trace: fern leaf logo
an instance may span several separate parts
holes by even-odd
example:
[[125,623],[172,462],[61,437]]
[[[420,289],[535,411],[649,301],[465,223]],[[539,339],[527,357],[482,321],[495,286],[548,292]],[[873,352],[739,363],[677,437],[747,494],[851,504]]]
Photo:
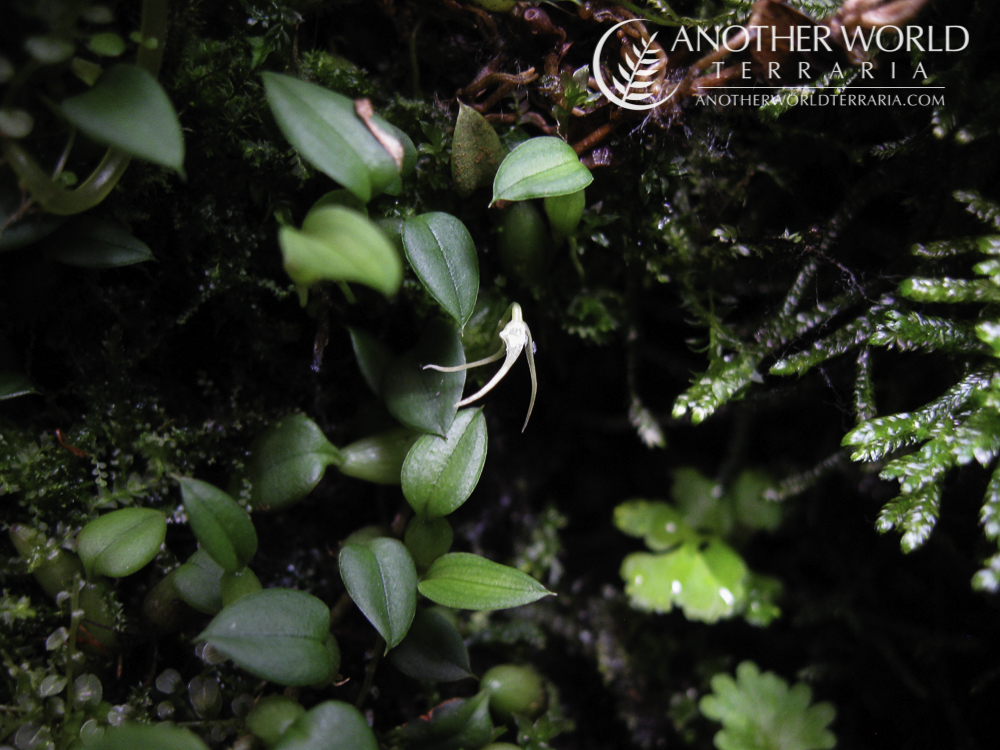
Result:
[[657,72],[657,57],[652,50],[656,32],[640,47],[633,43],[630,50],[626,51],[625,58],[628,68],[618,62],[618,75],[611,75],[612,89],[604,79],[600,62],[601,53],[606,42],[618,28],[628,23],[636,22],[640,19],[632,19],[618,23],[611,28],[602,36],[595,49],[592,66],[594,76],[600,90],[609,100],[624,108],[632,110],[648,110],[658,106],[671,98],[676,91],[677,87],[661,98],[654,101],[647,101],[653,94],[648,89],[653,85],[653,77]]

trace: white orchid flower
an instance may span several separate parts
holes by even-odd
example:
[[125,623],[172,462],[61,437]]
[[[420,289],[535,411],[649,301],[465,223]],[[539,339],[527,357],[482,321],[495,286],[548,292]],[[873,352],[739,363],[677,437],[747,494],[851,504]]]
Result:
[[504,362],[500,369],[486,385],[474,394],[458,402],[456,406],[460,408],[474,402],[492,390],[511,368],[523,349],[525,351],[531,379],[532,388],[528,411],[522,432],[526,429],[535,401],[537,389],[537,380],[534,362],[534,345],[529,328],[524,321],[521,308],[518,303],[512,303],[498,325],[499,336],[503,343],[496,353],[486,358],[459,366],[447,367],[429,364],[422,369],[431,369],[443,372],[457,372],[488,364],[498,360],[506,355]]

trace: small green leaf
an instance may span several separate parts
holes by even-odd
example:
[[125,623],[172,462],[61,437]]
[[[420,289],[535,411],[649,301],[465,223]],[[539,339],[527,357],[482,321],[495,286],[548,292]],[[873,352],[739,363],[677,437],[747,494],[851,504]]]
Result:
[[387,651],[399,644],[406,635],[415,614],[417,578],[413,560],[403,544],[395,539],[381,537],[364,544],[349,544],[344,546],[339,555],[340,573],[349,594],[365,616],[385,639]]
[[400,173],[393,159],[356,114],[353,101],[341,95],[311,83],[271,72],[262,74],[268,103],[282,132],[291,144],[306,161],[342,185],[365,203],[382,192],[397,192],[401,187]]
[[715,747],[730,750],[758,750],[765,747],[786,750],[827,750],[835,746],[836,738],[826,727],[835,718],[835,709],[828,703],[810,704],[812,698],[811,689],[801,682],[789,689],[787,682],[776,674],[768,672],[762,674],[753,662],[745,661],[736,668],[736,680],[724,673],[716,674],[711,680],[713,693],[702,698],[698,707],[706,717],[721,722],[724,727],[715,737]]
[[268,427],[256,440],[251,448],[251,456],[247,472],[251,487],[251,503],[254,508],[276,510],[287,508],[307,496],[323,477],[327,466],[342,464],[344,460],[339,450],[329,442],[318,426],[304,414],[298,413],[284,418]]
[[582,190],[593,181],[593,177],[569,144],[557,137],[544,136],[530,139],[517,147],[506,157],[497,172],[494,182],[492,203],[499,201],[518,201],[555,196],[567,195]]
[[463,198],[469,197],[476,189],[490,185],[505,155],[505,151],[495,130],[479,112],[459,101],[460,107],[455,126],[451,158],[452,175],[458,195]]
[[367,385],[376,395],[380,395],[382,379],[387,368],[393,357],[392,351],[383,343],[368,333],[355,327],[347,326],[351,339],[352,345],[359,367]]
[[285,685],[304,686],[325,682],[335,674],[338,667],[328,646],[330,619],[329,610],[323,602],[308,593],[286,589],[268,589],[242,598],[222,610],[195,640],[208,642],[242,668],[263,679]]
[[404,495],[415,512],[423,518],[434,518],[446,516],[458,508],[468,499],[478,482],[485,462],[488,442],[486,422],[481,409],[464,409],[458,413],[444,438],[433,435],[425,435],[416,441],[407,456],[402,468],[402,487]]
[[340,472],[344,475],[378,484],[399,485],[401,480],[401,472],[405,458],[416,440],[420,437],[420,433],[408,428],[397,427],[367,438],[350,443],[341,450],[344,461],[339,467]]
[[173,583],[184,602],[200,612],[215,616],[223,607],[221,581],[224,571],[204,549],[199,549],[183,564],[175,571]]
[[406,256],[417,276],[434,299],[464,328],[473,312],[479,288],[479,269],[475,246],[471,236],[463,223],[455,217],[445,213],[434,212],[408,218],[403,225],[402,237]]
[[88,576],[101,575],[112,577],[123,577],[138,571],[156,556],[166,535],[166,519],[162,512],[147,508],[125,508],[110,512],[86,524],[80,532],[78,538],[78,553]]
[[300,717],[307,712],[298,701],[284,695],[270,695],[262,698],[257,702],[246,717],[246,725],[250,732],[262,740],[266,746],[271,747],[277,743],[288,728]]
[[423,573],[440,557],[447,553],[451,547],[454,535],[452,528],[446,518],[423,519],[419,515],[415,515],[408,523],[404,537],[404,542],[414,560],[418,573]]
[[263,588],[256,575],[248,567],[235,572],[226,572],[221,576],[220,585],[223,606],[227,606],[248,595],[259,592]]
[[435,562],[423,577],[418,586],[420,593],[435,603],[454,608],[476,610],[493,610],[515,607],[535,601],[545,596],[554,595],[534,579],[517,569],[496,563],[474,554],[457,552],[444,555]]
[[93,52],[98,55],[106,57],[117,57],[123,54],[126,48],[124,40],[117,33],[111,32],[100,32],[91,36],[87,43],[87,47]]
[[279,229],[279,240],[285,270],[299,288],[301,296],[304,300],[305,291],[322,281],[341,281],[361,283],[390,297],[396,293],[402,281],[403,270],[401,259],[386,234],[362,214],[342,206],[328,205],[311,211],[306,217],[301,230],[286,225]]
[[543,205],[551,227],[554,231],[564,235],[571,235],[581,221],[586,202],[584,189],[565,195],[545,197]]
[[201,739],[187,728],[157,724],[156,725],[128,723],[118,727],[112,726],[105,728],[103,736],[95,741],[86,743],[87,750],[135,750],[139,748],[146,750],[207,750],[207,747]]
[[99,269],[121,267],[151,260],[153,256],[149,247],[119,224],[94,217],[82,216],[70,220],[44,242],[43,247],[54,259],[67,265]]
[[401,423],[419,431],[445,437],[457,412],[456,404],[461,399],[466,377],[465,371],[445,373],[423,368],[427,364],[446,366],[457,366],[465,364],[464,350],[459,336],[452,326],[440,320],[431,320],[415,348],[395,359],[388,368],[383,379],[382,390],[388,411]]
[[735,614],[746,602],[745,583],[748,571],[741,557],[721,540],[712,540],[703,551],[696,541],[688,542],[673,551],[662,554],[634,553],[626,557],[622,564],[621,575],[626,583],[626,592],[635,608],[662,613],[667,612],[675,605],[680,606],[687,618],[710,623]]
[[314,707],[299,717],[284,733],[272,750],[378,750],[379,746],[374,734],[364,717],[355,707],[341,701],[326,701]]
[[139,158],[159,164],[183,173],[184,145],[180,124],[176,113],[164,89],[148,71],[132,65],[118,64],[106,71],[89,91],[67,99],[62,104],[60,109],[70,122],[96,141],[118,149]]
[[23,374],[4,370],[0,370],[0,401],[25,395],[37,393],[29,379]]
[[432,609],[426,609],[418,612],[405,639],[389,653],[388,658],[400,671],[412,678],[434,682],[450,682],[473,676],[466,647],[461,636],[446,616]]
[[185,477],[177,477],[181,489],[183,501],[191,527],[202,548],[226,571],[232,573],[244,568],[255,554],[257,547],[257,534],[247,513],[223,491],[203,481]]

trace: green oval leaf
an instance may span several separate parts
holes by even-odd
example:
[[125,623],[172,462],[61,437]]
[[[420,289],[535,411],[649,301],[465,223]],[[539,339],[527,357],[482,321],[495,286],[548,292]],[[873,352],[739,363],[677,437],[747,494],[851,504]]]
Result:
[[166,535],[166,519],[162,512],[146,508],[127,508],[113,511],[86,524],[78,535],[78,553],[88,576],[101,575],[112,577],[123,577],[138,571],[156,556]]
[[195,640],[208,642],[242,668],[261,678],[285,685],[302,686],[325,682],[331,678],[339,664],[334,665],[328,645],[330,621],[329,610],[323,602],[308,593],[287,589],[268,589],[242,598],[222,610]]
[[393,357],[392,351],[383,343],[368,333],[355,327],[347,326],[350,335],[353,349],[362,375],[369,388],[378,396],[381,392],[381,381],[387,368]]
[[388,660],[402,672],[411,678],[435,682],[450,682],[473,676],[466,647],[460,634],[447,617],[437,611],[425,609],[417,612],[406,638],[388,654]]
[[257,546],[257,534],[247,513],[223,491],[203,481],[185,477],[176,477],[181,487],[183,501],[191,527],[202,548],[226,571],[235,572],[245,567],[256,552]]
[[408,453],[420,434],[408,428],[394,428],[373,436],[356,441],[344,447],[341,451],[345,462],[339,467],[340,472],[347,476],[379,484],[396,485],[400,484],[402,466]]
[[494,182],[493,203],[500,201],[518,201],[571,194],[583,189],[592,182],[593,176],[581,162],[571,146],[559,138],[551,136],[544,136],[530,139],[521,144],[506,157],[497,172]]
[[405,219],[402,232],[403,243],[407,259],[422,283],[434,299],[464,328],[473,312],[479,288],[479,269],[475,246],[472,238],[464,224],[454,216],[439,211]]
[[256,440],[251,448],[247,476],[251,484],[251,504],[255,509],[280,510],[289,507],[309,494],[322,478],[328,465],[342,465],[343,458],[338,449],[330,443],[317,425],[302,413],[295,413],[269,426]]
[[464,198],[469,197],[476,189],[491,185],[506,152],[496,132],[481,114],[471,107],[459,102],[459,111],[455,126],[451,158],[452,175],[458,195]]
[[121,267],[154,259],[150,248],[119,224],[94,217],[82,216],[71,220],[52,235],[44,242],[43,247],[56,260],[67,265],[97,269]]
[[283,134],[300,155],[316,168],[338,182],[366,203],[376,194],[397,190],[401,185],[399,171],[391,156],[357,115],[351,99],[313,84],[287,76],[269,72],[262,75],[268,103]]
[[382,390],[388,410],[399,422],[422,432],[445,436],[457,412],[456,404],[461,398],[466,376],[465,371],[446,373],[423,369],[423,365],[457,366],[465,364],[464,350],[460,338],[453,327],[441,320],[432,320],[415,348],[395,359],[388,368],[383,379]]
[[102,737],[91,743],[86,743],[88,750],[135,750],[139,748],[146,750],[207,750],[205,743],[189,729],[159,724],[154,725],[129,723],[116,727],[112,726],[105,729]]
[[340,572],[350,597],[385,640],[387,650],[399,644],[406,635],[415,614],[417,579],[415,566],[409,553],[400,541],[382,536],[364,544],[349,544],[344,546],[339,557]]
[[215,616],[223,607],[221,582],[224,571],[203,548],[194,552],[186,563],[182,564],[174,573],[173,583],[183,601],[200,612]]
[[178,117],[164,89],[149,72],[133,65],[117,64],[106,71],[89,91],[65,100],[60,108],[67,119],[94,140],[140,158],[183,172],[184,144]]
[[493,610],[515,607],[535,601],[545,596],[554,594],[528,575],[514,568],[496,563],[474,554],[457,552],[444,555],[431,566],[418,585],[419,592],[436,603],[449,607],[474,610]]
[[402,281],[403,270],[401,259],[386,234],[362,214],[342,206],[326,205],[309,212],[300,230],[285,225],[279,229],[279,239],[285,271],[300,289],[300,294],[321,281],[344,281],[364,284],[390,297],[396,293]]
[[341,701],[327,701],[316,706],[296,719],[282,735],[272,750],[378,750],[379,746],[374,734],[364,717],[355,707]]
[[433,518],[445,516],[457,509],[468,499],[479,480],[485,461],[487,450],[487,426],[481,407],[459,411],[445,437],[427,434],[415,442],[402,466],[402,489],[407,501],[418,515],[425,518]]

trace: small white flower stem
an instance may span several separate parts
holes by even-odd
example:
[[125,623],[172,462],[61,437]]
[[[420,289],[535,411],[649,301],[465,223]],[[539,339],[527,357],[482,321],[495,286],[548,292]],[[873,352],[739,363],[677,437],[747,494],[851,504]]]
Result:
[[537,379],[533,354],[534,345],[528,326],[524,323],[521,309],[518,303],[513,303],[501,321],[502,325],[509,315],[509,320],[499,333],[503,346],[494,354],[484,359],[463,365],[447,367],[429,364],[422,368],[445,372],[456,372],[491,363],[498,360],[506,354],[504,362],[500,369],[486,385],[474,394],[458,402],[455,406],[459,408],[474,402],[492,390],[511,368],[523,349],[526,353],[532,385],[532,389],[528,412],[522,431],[526,429],[535,401],[537,390]]

